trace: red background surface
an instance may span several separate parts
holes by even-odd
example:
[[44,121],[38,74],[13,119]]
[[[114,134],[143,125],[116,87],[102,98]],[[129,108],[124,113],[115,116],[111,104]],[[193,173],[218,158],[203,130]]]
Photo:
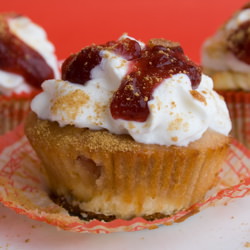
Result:
[[123,1],[115,0],[46,0],[40,1],[32,0],[2,0],[0,6],[0,12],[13,11],[29,16],[35,22],[45,28],[51,41],[55,44],[58,57],[62,59],[85,46],[94,43],[103,43],[109,40],[115,40],[126,31],[131,36],[146,41],[151,38],[161,37],[180,42],[186,53],[189,57],[197,62],[200,62],[200,48],[205,38],[213,34],[216,29],[238,9],[248,1],[244,0],[174,0],[170,1],[166,0],[127,0]]

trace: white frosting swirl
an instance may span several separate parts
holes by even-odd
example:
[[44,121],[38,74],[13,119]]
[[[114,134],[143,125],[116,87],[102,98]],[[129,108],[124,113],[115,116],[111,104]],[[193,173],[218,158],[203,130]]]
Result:
[[[217,32],[214,36],[206,40],[202,48],[202,65],[207,68],[217,71],[223,71],[229,70],[236,71],[244,73],[250,73],[250,65],[244,62],[239,60],[233,53],[226,49],[227,40],[228,36],[235,30],[243,23],[250,20],[250,9],[245,9],[238,12],[220,29]],[[218,45],[217,49],[214,49],[213,54],[209,48],[210,47],[215,46]]]
[[[27,17],[20,16],[20,17],[11,18],[7,21],[11,32],[14,34],[25,43],[31,47],[35,50],[44,58],[47,63],[52,69],[55,75],[55,78],[59,78],[60,75],[59,72],[57,59],[54,53],[55,51],[53,44],[47,40],[47,35],[43,28],[34,23]],[[6,95],[10,95],[13,93],[19,93],[24,92],[28,93],[31,92],[33,88],[26,81],[21,75],[16,74],[12,73],[2,70],[0,70],[0,93]]]
[[110,105],[113,94],[119,87],[123,78],[128,73],[128,62],[123,58],[105,50],[100,53],[102,60],[100,64],[91,70],[91,80],[82,85],[60,80],[50,80],[46,81],[42,84],[43,92],[34,98],[31,105],[31,109],[37,114],[39,118],[58,122],[61,127],[70,124],[80,128],[86,127],[95,130],[106,129],[115,134],[129,134],[137,141],[143,143],[152,144],[186,146],[191,142],[201,138],[202,134],[208,129],[216,131],[227,136],[231,128],[231,124],[227,108],[224,101],[217,93],[213,91],[213,83],[210,77],[202,75],[201,83],[196,90],[192,90],[190,79],[186,74],[176,74],[169,78],[164,80],[153,92],[153,97],[148,103],[150,114],[145,122],[141,122],[129,121],[121,119],[114,119],[110,112]]

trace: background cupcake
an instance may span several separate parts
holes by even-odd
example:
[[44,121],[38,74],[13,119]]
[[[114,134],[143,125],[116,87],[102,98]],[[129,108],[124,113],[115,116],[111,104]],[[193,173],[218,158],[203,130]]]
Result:
[[28,139],[43,163],[50,181],[51,195],[55,201],[66,208],[71,213],[85,219],[103,219],[108,221],[116,218],[129,219],[140,216],[150,220],[167,216],[184,209],[201,200],[205,194],[215,183],[217,174],[225,157],[230,140],[228,136],[231,126],[228,112],[225,103],[213,89],[212,79],[200,73],[201,69],[186,57],[179,44],[160,39],[152,39],[146,44],[124,35],[117,41],[112,41],[100,46],[95,45],[87,47],[78,53],[70,56],[62,66],[62,80],[50,80],[43,83],[43,92],[32,101],[32,112],[27,119],[26,132]]
[[243,144],[250,148],[250,91],[250,13],[250,4],[246,4],[242,9],[237,12],[216,32],[214,36],[206,40],[203,46],[202,53],[202,64],[205,72],[213,78],[215,89],[219,91],[224,97],[229,109],[231,118],[233,124],[232,135],[236,137]]
[[5,13],[0,15],[0,98],[0,135],[10,130],[23,121],[24,118],[28,112],[30,100],[40,91],[42,82],[47,79],[58,78],[59,74],[57,60],[54,54],[54,47],[47,39],[45,31],[39,26],[33,23],[29,18],[13,13]]

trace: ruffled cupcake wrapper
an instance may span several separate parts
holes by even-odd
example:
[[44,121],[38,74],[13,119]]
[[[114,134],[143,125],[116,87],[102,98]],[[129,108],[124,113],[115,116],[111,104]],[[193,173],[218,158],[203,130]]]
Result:
[[21,122],[23,122],[30,110],[30,103],[32,99],[38,92],[34,91],[34,92],[27,94],[14,94],[11,96],[5,97],[7,96],[0,96],[0,135],[5,133],[13,129],[18,126]]
[[222,163],[225,158],[231,138],[207,130],[201,139],[187,147],[179,147],[175,146],[165,147],[158,145],[139,144],[127,137],[114,135],[106,131],[97,131],[86,129],[80,129],[73,126],[67,126],[60,128],[58,124],[38,119],[36,115],[31,113],[26,124],[26,133],[31,144],[41,160],[48,176],[54,200],[72,212],[72,214],[81,216],[88,219],[96,218],[100,219],[111,220],[115,218],[130,219],[136,216],[142,216],[147,219],[161,218],[187,208],[203,198],[205,194],[214,184]]
[[[42,154],[40,151],[40,157],[45,163],[46,169],[51,179],[52,190],[60,190],[61,194],[67,197],[72,193],[73,188],[71,184],[78,182],[82,184],[81,190],[85,190],[85,196],[86,202],[80,203],[80,207],[92,212],[97,213],[115,215],[119,218],[125,217],[128,218],[135,215],[140,215],[146,218],[152,218],[172,214],[189,207],[196,202],[201,200],[206,192],[213,186],[216,181],[216,175],[219,171],[223,160],[228,149],[228,144],[216,150],[207,149],[199,153],[195,150],[188,150],[185,152],[178,148],[170,151],[154,151],[147,154],[143,152],[135,154],[134,152],[115,152],[111,153],[103,152],[84,152],[84,149],[81,153],[96,162],[101,162],[102,175],[90,185],[84,186],[84,181],[80,181],[71,173],[79,172],[87,166],[78,161],[71,161],[68,159],[67,150],[63,150],[64,146],[60,144],[60,150],[56,148],[54,144],[50,146],[49,142],[44,141],[35,148],[44,148],[45,143],[48,149]],[[93,198],[88,202],[89,196]],[[57,184],[53,189],[53,183]]]
[[28,100],[19,100],[21,101],[12,100],[8,101],[4,100],[0,100],[0,120],[2,121],[0,124],[0,134],[3,134],[11,130],[20,124],[24,119],[27,115],[29,111],[29,107],[30,101]]
[[223,96],[226,102],[228,107],[233,128],[232,129],[232,136],[234,137],[240,142],[250,149],[250,92],[236,91],[220,91],[219,93]]
[[4,205],[13,209],[18,213],[24,214],[33,219],[46,222],[62,229],[77,232],[108,233],[122,231],[135,231],[145,229],[152,229],[156,228],[160,225],[169,225],[177,221],[181,221],[188,216],[212,204],[214,205],[221,201],[229,201],[234,198],[238,198],[243,197],[250,193],[250,152],[235,140],[231,146],[229,154],[219,175],[217,186],[207,193],[205,200],[194,204],[190,207],[184,210],[175,213],[171,216],[161,219],[156,219],[152,221],[148,221],[140,217],[135,218],[131,220],[125,220],[117,219],[110,222],[105,222],[97,220],[85,221],[71,215],[64,209],[56,204],[50,199],[48,185],[41,164],[26,138],[23,134],[23,128],[19,127],[7,135],[0,137],[0,200]]

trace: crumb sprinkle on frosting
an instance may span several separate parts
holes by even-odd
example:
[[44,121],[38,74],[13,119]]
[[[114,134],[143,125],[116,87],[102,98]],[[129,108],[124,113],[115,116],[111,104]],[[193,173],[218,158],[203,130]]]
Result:
[[59,110],[64,110],[64,111],[69,119],[74,120],[76,119],[77,115],[79,115],[79,112],[83,112],[82,107],[87,104],[90,98],[86,93],[79,89],[77,89],[65,95],[59,96],[56,99],[52,104],[51,107],[51,113],[55,115],[61,111]]

